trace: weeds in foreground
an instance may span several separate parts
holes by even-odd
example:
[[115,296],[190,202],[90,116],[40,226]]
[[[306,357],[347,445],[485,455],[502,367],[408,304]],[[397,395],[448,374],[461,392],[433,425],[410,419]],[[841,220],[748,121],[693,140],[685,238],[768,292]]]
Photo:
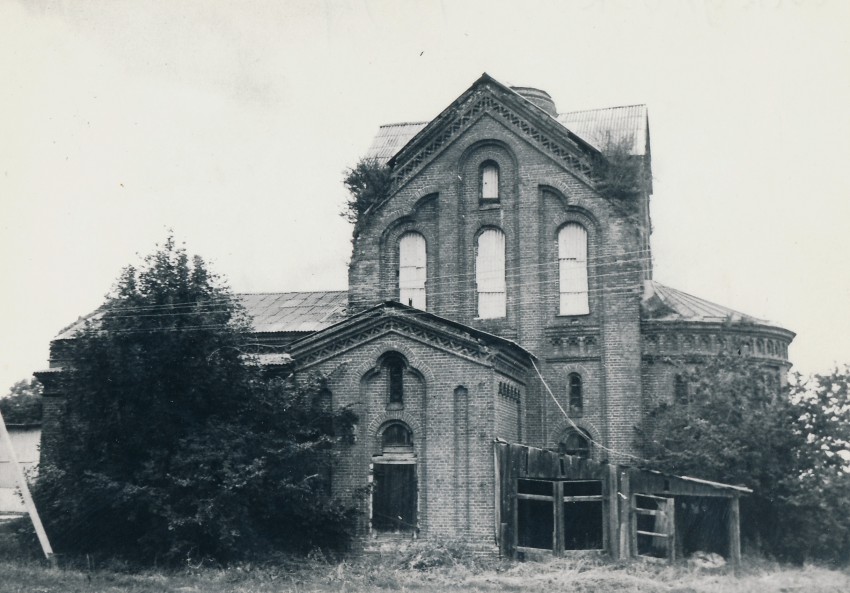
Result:
[[703,569],[683,564],[670,565],[641,562],[615,562],[597,553],[561,558],[542,557],[539,561],[515,562],[475,554],[452,542],[399,546],[377,554],[339,560],[315,553],[307,557],[277,556],[261,562],[244,563],[223,567],[191,565],[179,569],[130,571],[124,566],[110,566],[48,568],[42,561],[22,560],[0,560],[0,593],[192,593],[304,593],[388,591],[489,593],[498,591],[531,592],[567,590],[578,593],[606,593],[625,590],[649,593],[776,593],[792,591],[819,593],[843,593],[850,590],[850,570],[833,570],[815,566],[791,567],[759,559],[750,559],[737,572],[730,567]]

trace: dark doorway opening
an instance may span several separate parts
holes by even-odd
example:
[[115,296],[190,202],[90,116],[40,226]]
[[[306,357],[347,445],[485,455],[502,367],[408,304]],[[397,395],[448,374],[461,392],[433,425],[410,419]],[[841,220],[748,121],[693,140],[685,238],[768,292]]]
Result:
[[417,490],[416,467],[414,463],[393,464],[377,463],[373,467],[372,524],[373,529],[380,531],[402,532],[415,530],[417,525],[416,515],[417,507]]
[[678,551],[681,556],[687,557],[698,551],[714,553],[729,558],[728,509],[728,499],[716,497],[676,496],[676,528]]

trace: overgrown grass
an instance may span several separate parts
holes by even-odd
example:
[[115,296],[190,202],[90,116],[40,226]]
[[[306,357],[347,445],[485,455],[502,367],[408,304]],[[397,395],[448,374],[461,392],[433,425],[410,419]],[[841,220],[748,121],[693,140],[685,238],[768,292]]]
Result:
[[84,568],[48,568],[44,562],[21,560],[0,560],[0,593],[91,593],[95,592],[166,593],[283,593],[334,592],[363,593],[370,591],[457,592],[517,592],[568,591],[579,593],[605,593],[619,591],[681,593],[844,593],[850,590],[850,573],[813,566],[798,568],[751,560],[736,574],[729,568],[707,570],[681,565],[672,566],[639,562],[616,563],[595,555],[521,563],[465,556],[449,546],[397,550],[389,553],[342,561],[330,561],[318,555],[308,558],[281,557],[260,565],[244,564],[227,568],[190,565],[180,570],[129,572],[119,566]]

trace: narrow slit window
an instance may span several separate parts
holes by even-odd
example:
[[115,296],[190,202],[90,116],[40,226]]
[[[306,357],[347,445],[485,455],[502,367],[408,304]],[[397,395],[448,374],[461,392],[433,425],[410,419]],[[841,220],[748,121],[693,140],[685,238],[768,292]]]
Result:
[[478,318],[483,319],[506,317],[505,243],[505,234],[499,229],[487,229],[479,235],[477,246],[476,267],[476,279],[478,298]]
[[583,393],[581,376],[576,373],[571,373],[569,376],[569,409],[571,415],[578,416],[582,414],[583,410]]
[[403,235],[399,242],[399,301],[403,304],[423,310],[426,310],[426,291],[427,267],[426,240],[421,234],[414,232],[408,232]]
[[388,375],[388,399],[389,403],[402,404],[404,397],[404,375],[405,365],[400,356],[395,354],[387,357],[384,364]]
[[562,228],[558,235],[560,286],[560,315],[583,315],[589,313],[589,300],[587,256],[587,230],[577,223],[569,223]]
[[491,201],[495,201],[499,200],[499,168],[494,162],[486,162],[481,169],[481,196],[482,200]]

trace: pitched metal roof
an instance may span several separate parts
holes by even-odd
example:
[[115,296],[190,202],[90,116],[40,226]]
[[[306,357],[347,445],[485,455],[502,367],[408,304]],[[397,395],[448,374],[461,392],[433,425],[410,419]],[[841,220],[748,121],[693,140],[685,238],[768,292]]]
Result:
[[681,321],[715,323],[728,321],[753,323],[771,325],[768,321],[756,318],[723,306],[713,303],[686,293],[660,284],[654,281],[648,281],[645,285],[642,307],[642,315],[644,319],[671,321]]
[[648,119],[646,105],[632,105],[617,107],[571,112],[559,114],[557,118],[561,124],[601,151],[611,142],[617,143],[623,142],[628,144],[631,154],[638,155],[645,155],[648,147]]
[[[325,328],[345,318],[348,298],[348,291],[320,291],[316,292],[247,293],[235,294],[252,319],[252,328],[257,333],[280,332],[314,332]],[[84,326],[87,321],[97,321],[102,314],[102,309],[98,309],[63,329],[55,339],[72,339]]]
[[[648,129],[646,105],[633,105],[629,106],[561,113],[557,117],[557,121],[597,149],[601,150],[610,142],[630,141],[632,154],[643,155],[647,152]],[[429,122],[406,122],[381,125],[364,157],[384,164],[388,161],[422,130]]]
[[250,293],[237,295],[251,317],[254,331],[259,333],[270,332],[314,332],[330,326],[345,318],[348,296],[347,291],[322,291],[316,292]]
[[378,131],[365,155],[365,159],[373,159],[377,161],[381,164],[385,164],[391,158],[420,131],[426,126],[428,122],[413,122],[411,123],[402,123],[388,124],[380,126]]

